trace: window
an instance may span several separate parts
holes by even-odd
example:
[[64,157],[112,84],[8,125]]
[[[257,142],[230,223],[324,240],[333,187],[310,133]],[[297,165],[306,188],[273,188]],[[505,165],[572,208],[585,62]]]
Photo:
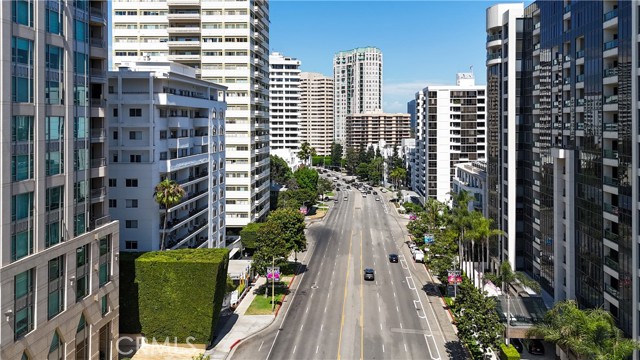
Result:
[[138,179],[126,179],[126,187],[138,187]]
[[132,140],[142,140],[142,131],[129,131],[129,139]]
[[160,160],[167,160],[168,156],[167,152],[165,150],[164,152],[160,152]]
[[29,192],[12,196],[11,211],[11,221],[17,221],[22,220],[27,218],[33,216],[33,192]]
[[74,170],[76,171],[80,171],[85,170],[89,168],[89,150],[87,149],[79,149],[74,151]]
[[47,176],[55,175],[62,173],[63,167],[63,136],[64,118],[60,117],[45,117],[45,139],[47,143],[45,158],[45,172]]
[[17,23],[28,26],[33,27],[33,4],[32,0],[12,0],[12,20]]
[[140,163],[141,161],[141,155],[137,154],[134,154],[130,155],[130,162],[133,163]]
[[110,188],[111,187],[116,187],[117,185],[117,179],[115,178],[109,178],[108,183]]
[[64,360],[64,344],[61,339],[57,331],[54,331],[53,339],[52,340],[47,358],[47,360]]
[[136,199],[126,199],[126,208],[137,208],[138,206],[138,200]]
[[34,162],[31,142],[33,139],[33,116],[14,116],[12,119],[12,141],[15,142],[15,146],[12,150],[11,161],[11,177],[12,181],[20,181],[33,178]]
[[87,75],[88,63],[88,55],[83,53],[78,52],[74,52],[74,72],[78,75]]
[[74,236],[78,236],[85,233],[87,229],[86,218],[86,213],[83,212],[74,216]]
[[45,17],[46,25],[46,31],[53,34],[62,35],[63,33],[63,19],[62,17],[63,13],[61,8],[57,9],[52,9],[47,6]]
[[88,183],[85,179],[85,181],[81,181],[74,183],[74,199],[76,203],[78,203],[86,201],[86,198],[88,194]]
[[114,108],[113,111],[113,117],[118,117],[118,108]]
[[12,37],[12,65],[15,67],[12,75],[12,102],[33,102],[33,41],[27,39],[16,37]]
[[99,286],[101,287],[110,281],[111,263],[111,239],[110,235],[100,239],[99,260]]
[[77,329],[75,341],[76,349],[75,360],[89,360],[89,343],[88,338],[89,334],[84,315],[82,313]]
[[76,282],[75,286],[76,290],[76,302],[87,296],[89,293],[89,278],[90,256],[90,243],[76,249]]
[[86,42],[88,39],[88,23],[76,19],[74,22],[74,25],[75,39],[80,42]]
[[33,253],[33,231],[30,227],[29,229],[12,234],[11,239],[11,260],[16,261],[24,257]]
[[63,240],[60,229],[61,216],[61,212],[57,220],[49,223],[45,225],[45,245],[47,248],[57,244]]
[[101,312],[102,316],[106,315],[109,311],[108,300],[108,295],[104,295],[101,299]]
[[63,199],[64,197],[63,186],[57,186],[59,187],[54,187],[46,189],[46,211],[50,211],[58,209],[63,207]]
[[32,330],[34,326],[34,303],[33,268],[19,274],[14,277],[14,337],[16,340],[21,338]]
[[60,256],[49,261],[48,266],[48,319],[51,319],[64,310],[64,291],[65,287],[64,274],[64,257]]
[[118,138],[118,131],[114,131],[113,134],[113,140],[117,140]]
[[138,241],[125,241],[125,249],[130,250],[137,250],[138,248]]
[[87,139],[89,135],[89,129],[88,118],[86,117],[75,117],[74,120],[74,138],[79,139]]
[[109,208],[117,208],[117,200],[115,199],[109,199]]
[[129,109],[129,116],[132,117],[141,117],[141,108],[133,108]]
[[125,227],[128,228],[138,228],[138,220],[126,220],[125,223]]

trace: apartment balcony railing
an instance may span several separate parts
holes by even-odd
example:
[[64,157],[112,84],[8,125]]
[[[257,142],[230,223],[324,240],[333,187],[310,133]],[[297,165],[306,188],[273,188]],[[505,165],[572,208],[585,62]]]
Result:
[[490,42],[503,39],[502,38],[502,34],[500,33],[496,33],[498,34],[488,35],[486,41],[486,42]]
[[613,159],[618,159],[618,152],[617,150],[605,149],[603,152],[603,154],[604,158]]
[[585,104],[585,100],[584,98],[580,98],[579,100],[578,98],[576,102],[577,106],[584,106]]
[[618,123],[604,123],[604,131],[618,131]]
[[94,219],[93,218],[90,222],[90,225],[91,229],[95,229],[99,227],[103,226],[111,222],[111,219],[109,215],[101,217]]
[[618,95],[613,95],[605,97],[604,102],[606,104],[617,104],[618,102]]
[[576,78],[576,82],[584,82],[584,78],[585,78],[584,74],[579,74],[581,75],[577,75]]
[[610,230],[606,229],[604,233],[604,237],[616,243],[620,242],[619,241],[619,235],[614,233]]
[[91,20],[95,22],[106,23],[106,21],[104,13],[102,9],[100,8],[94,7],[90,7],[90,12]]
[[533,50],[539,50],[541,46],[541,45],[540,43],[536,43],[533,48],[535,49]]
[[604,211],[617,216],[619,213],[619,211],[618,206],[615,206],[609,203],[605,203],[607,202],[603,203],[603,207]]
[[[208,205],[204,205],[196,209],[192,210],[185,216],[181,218],[175,218],[167,221],[167,232],[171,232],[176,230],[177,228],[181,227],[182,223],[193,217],[201,215],[200,213],[207,209],[208,209]],[[162,221],[160,225],[160,230],[163,231],[163,225]]]
[[564,79],[563,80],[563,84],[565,85],[569,85],[570,83],[570,78],[566,78]]
[[541,22],[538,22],[534,24],[534,29],[539,29],[541,24],[539,23]]
[[106,79],[106,70],[100,69],[90,69],[90,74],[92,78],[95,78]]
[[571,106],[571,102],[570,100],[566,100],[563,102],[563,106],[565,107],[569,107]]
[[578,125],[576,126],[577,130],[584,130],[585,128],[585,123],[581,122],[576,124]]
[[619,182],[617,178],[615,178],[608,176],[603,176],[603,183],[606,185],[617,187],[619,184]]
[[105,48],[105,41],[101,38],[90,38],[90,45],[94,47],[101,48]]
[[101,188],[93,189],[90,192],[91,201],[92,200],[100,200],[106,197],[106,187],[99,187]]
[[603,75],[604,78],[616,76],[618,75],[618,68],[616,67],[613,68],[605,69]]
[[618,46],[618,39],[615,39],[604,43],[604,51],[605,51],[619,47]]
[[576,59],[578,59],[583,58],[585,54],[585,50],[580,50],[576,52]]
[[619,299],[619,291],[608,284],[605,284],[605,291],[612,296],[617,299]]
[[569,4],[564,7],[564,12],[565,14],[571,11],[571,4]]
[[501,52],[494,52],[496,53],[491,53],[487,54],[487,61],[493,60],[496,59],[501,58],[502,55]]
[[616,18],[618,15],[618,9],[614,9],[608,12],[603,15],[603,22]]
[[90,167],[93,168],[97,168],[106,166],[106,158],[95,158],[90,160]]
[[605,256],[604,259],[604,264],[616,271],[619,271],[619,264],[617,260],[612,258],[608,256]]

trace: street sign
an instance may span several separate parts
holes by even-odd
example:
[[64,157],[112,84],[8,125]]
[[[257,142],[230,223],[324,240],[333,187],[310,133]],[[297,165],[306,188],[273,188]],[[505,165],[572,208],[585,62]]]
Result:
[[273,280],[279,281],[280,279],[280,268],[278,267],[268,267],[266,268],[267,274],[267,279],[270,280],[275,279]]
[[460,270],[448,270],[448,283],[451,284],[460,284],[462,281],[461,273]]
[[424,243],[426,244],[430,244],[434,243],[434,235],[432,234],[425,234],[424,239]]
[[305,206],[302,206],[302,208],[301,206],[299,210],[303,215],[307,215],[308,211],[308,208]]

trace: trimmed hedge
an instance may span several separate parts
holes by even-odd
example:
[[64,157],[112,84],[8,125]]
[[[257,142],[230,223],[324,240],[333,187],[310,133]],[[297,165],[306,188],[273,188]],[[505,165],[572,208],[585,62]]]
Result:
[[210,344],[215,336],[214,332],[220,313],[226,290],[226,285],[229,251],[225,249],[180,249],[168,251],[145,253],[135,261],[136,282],[139,290],[140,321],[143,335],[149,339],[155,338],[162,342],[168,337],[172,339],[176,338],[178,343],[186,343],[188,338],[190,343]]
[[138,297],[138,284],[135,283],[135,260],[145,252],[121,252],[119,258],[119,332],[123,334],[136,334],[142,332],[142,326],[140,322]]
[[501,351],[500,352],[500,356],[501,360],[518,360],[520,359],[520,355],[519,353],[512,344],[507,345],[505,344],[501,344],[500,347]]

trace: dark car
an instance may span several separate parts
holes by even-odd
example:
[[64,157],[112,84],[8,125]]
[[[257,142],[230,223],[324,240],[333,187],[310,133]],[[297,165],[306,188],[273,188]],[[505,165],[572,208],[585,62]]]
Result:
[[398,263],[399,259],[398,255],[396,254],[389,254],[389,261],[392,263]]
[[379,194],[375,191],[373,191],[373,195],[377,195]]
[[364,269],[364,280],[368,280],[373,281],[374,279],[374,270],[369,268],[365,268],[367,269]]
[[530,354],[537,355],[544,355],[545,352],[543,343],[539,340],[535,339],[532,339],[529,343],[528,347],[528,351]]
[[513,338],[510,341],[510,342],[519,353],[522,353],[524,348],[523,343],[519,340],[521,339]]
[[336,187],[336,191],[340,191],[340,188],[338,187]]

